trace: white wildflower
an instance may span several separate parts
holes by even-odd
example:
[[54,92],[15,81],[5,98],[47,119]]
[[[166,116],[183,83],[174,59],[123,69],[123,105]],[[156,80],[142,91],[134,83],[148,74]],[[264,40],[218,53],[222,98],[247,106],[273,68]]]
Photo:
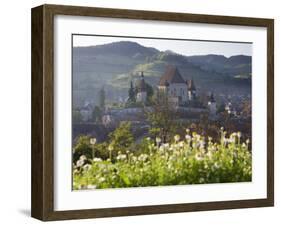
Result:
[[102,177],[100,178],[99,179],[99,183],[101,183],[105,181],[105,179],[106,178]]
[[81,155],[79,159],[83,161],[87,160],[87,157],[85,155]]
[[177,143],[180,139],[180,136],[179,135],[175,135],[174,138],[174,139]]
[[133,162],[136,162],[137,161],[137,157],[135,156],[133,156],[132,159]]
[[100,158],[94,158],[93,161],[96,162],[101,162],[103,160]]
[[208,157],[211,158],[212,158],[213,154],[212,151],[208,151],[207,154]]
[[138,158],[139,161],[145,162],[147,160],[148,156],[147,154],[141,154]]
[[124,154],[119,154],[121,155],[118,155],[116,159],[121,161],[126,159],[128,157]]
[[76,169],[72,172],[75,174],[78,174],[79,172],[80,171]]
[[212,145],[208,147],[208,149],[211,153],[212,152],[216,151],[216,147],[213,145]]
[[108,147],[109,152],[110,151],[113,151],[114,147],[113,149],[113,145],[110,144]]
[[77,167],[82,167],[84,163],[84,160],[79,159],[76,163]]
[[179,143],[179,147],[182,148],[184,147],[184,142],[182,141],[180,142]]
[[205,143],[202,139],[199,143],[199,147],[200,149],[204,149]]
[[166,150],[165,149],[164,145],[161,145],[159,148],[159,152],[162,153]]
[[177,159],[176,156],[173,155],[169,157],[169,161],[173,161]]
[[83,169],[87,171],[91,169],[91,165],[89,164],[87,164],[83,166]]
[[214,167],[216,169],[217,169],[221,166],[216,162],[215,162]]
[[235,137],[233,136],[231,136],[228,140],[229,143],[235,143]]
[[203,158],[200,154],[196,154],[195,157],[195,159],[199,161],[203,160]]
[[90,144],[93,145],[95,145],[97,140],[95,139],[97,138],[91,138],[90,140]]
[[227,144],[231,142],[231,140],[227,138],[223,138],[222,140],[224,144]]
[[159,144],[160,144],[161,140],[161,138],[157,137],[156,138],[156,143]]

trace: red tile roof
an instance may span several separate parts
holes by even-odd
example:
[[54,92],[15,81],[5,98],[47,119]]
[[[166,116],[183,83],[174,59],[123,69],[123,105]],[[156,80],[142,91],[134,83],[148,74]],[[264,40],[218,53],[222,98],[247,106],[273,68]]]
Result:
[[184,80],[176,67],[169,65],[171,66],[168,66],[165,72],[162,76],[159,83],[160,86],[164,86],[167,85],[167,81],[169,84],[174,83],[187,83]]

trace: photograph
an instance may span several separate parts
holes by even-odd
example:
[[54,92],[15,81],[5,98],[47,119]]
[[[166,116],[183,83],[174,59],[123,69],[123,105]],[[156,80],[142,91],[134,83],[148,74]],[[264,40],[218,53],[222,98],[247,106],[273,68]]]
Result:
[[72,150],[67,150],[72,156],[72,190],[114,189],[159,186],[252,182],[252,177],[252,43],[220,40],[202,40],[149,37],[137,37],[88,34],[72,34]]

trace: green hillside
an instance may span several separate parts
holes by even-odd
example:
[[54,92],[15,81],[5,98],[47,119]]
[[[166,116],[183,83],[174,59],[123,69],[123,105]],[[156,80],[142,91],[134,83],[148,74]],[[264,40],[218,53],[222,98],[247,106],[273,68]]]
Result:
[[224,89],[228,85],[240,87],[246,79],[249,84],[251,73],[251,57],[247,56],[235,56],[228,58],[217,55],[194,56],[188,57],[169,51],[161,52],[156,49],[145,47],[134,42],[117,42],[103,45],[84,47],[73,47],[73,102],[75,106],[81,106],[86,100],[89,101],[97,102],[97,95],[99,90],[104,87],[107,94],[107,98],[116,101],[120,98],[126,98],[129,83],[137,79],[141,71],[144,71],[145,80],[153,86],[157,85],[167,65],[173,65],[177,67],[185,80],[192,78],[195,80],[196,84],[199,89]]

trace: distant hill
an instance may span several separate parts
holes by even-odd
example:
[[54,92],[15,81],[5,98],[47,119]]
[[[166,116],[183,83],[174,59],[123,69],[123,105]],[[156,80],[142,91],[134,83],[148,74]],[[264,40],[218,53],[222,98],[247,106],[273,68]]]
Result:
[[228,58],[224,56],[220,55],[203,55],[199,56],[191,56],[186,58],[192,63],[198,66],[202,69],[208,71],[215,72],[235,77],[235,76],[240,75],[246,75],[250,76],[251,74],[252,61],[251,56],[240,55],[232,56]]
[[94,55],[115,55],[129,57],[133,57],[135,58],[143,56],[143,57],[150,56],[151,56],[159,52],[156,48],[145,47],[137,43],[128,41],[119,41],[121,42],[116,42],[108,44],[94,46],[82,47],[75,47],[74,50],[74,54],[93,56]]
[[138,64],[134,67],[134,69],[127,73],[114,77],[111,82],[111,85],[121,88],[123,87],[127,87],[128,82],[132,79],[137,78],[140,71],[144,72],[146,80],[153,85],[157,85],[161,76],[164,72],[168,64],[169,65],[173,65],[177,67],[185,80],[189,79],[193,77],[197,82],[202,83],[206,83],[211,80],[211,81],[215,81],[223,79],[220,74],[202,70],[200,67],[190,62],[185,56],[165,51],[166,52],[160,52],[150,57],[147,57],[145,61]]
[[154,86],[156,86],[167,65],[172,64],[178,68],[184,79],[188,79],[193,78],[197,86],[201,89],[224,89],[229,90],[227,86],[235,87],[248,86],[248,88],[251,74],[251,57],[240,55],[229,57],[218,55],[184,56],[169,50],[163,52],[151,47],[146,47],[134,42],[123,41],[102,45],[83,47],[73,47],[73,95],[74,105],[78,106],[83,104],[85,100],[92,101],[96,101],[99,89],[104,86],[107,94],[108,98],[116,100],[126,97],[129,84],[131,80],[137,79],[141,71],[143,71],[147,82]]

